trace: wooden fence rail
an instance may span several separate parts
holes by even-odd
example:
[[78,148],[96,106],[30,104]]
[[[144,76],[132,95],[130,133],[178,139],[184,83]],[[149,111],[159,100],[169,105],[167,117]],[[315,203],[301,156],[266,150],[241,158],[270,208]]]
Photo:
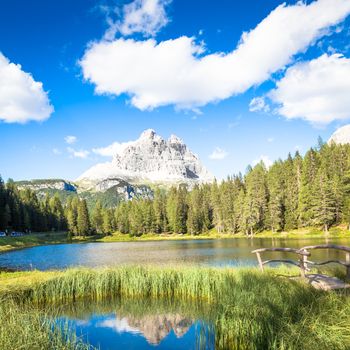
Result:
[[[306,272],[310,271],[309,265],[314,266],[320,266],[329,264],[334,263],[342,265],[346,268],[346,276],[350,281],[350,247],[338,245],[330,244],[320,245],[306,246],[299,249],[289,248],[263,248],[252,251],[252,253],[256,254],[260,269],[263,270],[265,265],[271,263],[285,263],[294,265],[300,268],[301,277],[305,277]],[[315,250],[318,249],[332,249],[341,251],[345,252],[345,261],[337,260],[331,260],[320,262],[315,262],[308,259],[311,255],[311,250]],[[293,253],[297,255],[297,260],[283,259],[278,259],[262,260],[262,253],[266,252],[286,252]]]

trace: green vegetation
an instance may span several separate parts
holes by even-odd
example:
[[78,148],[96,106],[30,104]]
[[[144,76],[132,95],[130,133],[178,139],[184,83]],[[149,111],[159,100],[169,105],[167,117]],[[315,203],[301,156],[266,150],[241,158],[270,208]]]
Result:
[[67,234],[64,232],[57,232],[53,233],[38,233],[17,237],[0,237],[0,252],[5,251],[41,245],[53,244],[66,243],[68,242],[67,238]]
[[189,192],[186,187],[172,188],[167,192],[155,191],[154,200],[141,200],[128,203],[121,203],[115,210],[115,228],[120,232],[138,235],[149,232],[161,233],[165,232],[196,235],[208,232],[214,228],[220,233],[252,235],[265,231],[278,232],[302,230],[308,227],[320,227],[326,234],[331,227],[342,224],[348,226],[350,222],[350,145],[331,145],[320,143],[318,147],[310,149],[303,158],[297,151],[293,158],[290,154],[286,160],[277,160],[268,170],[262,162],[253,167],[248,167],[246,174],[231,177],[220,183],[207,184],[195,187]]
[[215,327],[216,349],[314,349],[316,343],[319,350],[328,349],[348,349],[350,342],[350,296],[344,292],[337,293],[316,291],[304,283],[277,275],[293,275],[297,270],[283,268],[269,269],[263,273],[254,268],[230,269],[183,267],[160,268],[152,267],[122,267],[115,269],[74,269],[58,272],[37,272],[5,273],[0,274],[0,298],[6,298],[1,304],[7,316],[2,318],[0,324],[0,348],[8,348],[7,333],[11,332],[13,324],[9,316],[16,318],[18,330],[22,325],[23,332],[18,332],[18,338],[29,340],[35,349],[35,343],[41,341],[39,335],[45,331],[45,323],[40,327],[26,326],[29,303],[38,314],[44,304],[48,316],[56,305],[67,304],[76,300],[102,301],[113,297],[126,299],[133,298],[141,298],[145,300],[159,300],[176,301],[190,304],[205,303],[211,309],[210,318]]
[[38,232],[43,231],[59,231],[67,229],[63,206],[57,194],[52,197],[47,196],[41,201],[35,193],[35,192],[29,189],[19,190],[12,180],[9,180],[6,185],[3,182],[0,177],[0,231],[8,230],[25,231],[34,231]]
[[279,232],[298,230],[303,230],[308,227],[320,227],[326,234],[332,226],[350,225],[350,145],[329,145],[320,143],[318,147],[310,149],[303,158],[297,151],[293,158],[290,154],[286,160],[278,160],[268,170],[261,162],[253,168],[248,167],[246,174],[230,177],[221,183],[205,184],[195,187],[189,191],[185,186],[173,187],[167,191],[154,189],[154,199],[138,199],[130,201],[123,201],[114,207],[108,207],[98,200],[93,207],[89,207],[83,194],[69,197],[63,205],[58,194],[41,198],[29,189],[19,191],[11,180],[5,185],[0,180],[0,230],[10,229],[38,231],[67,230],[74,236],[86,236],[98,233],[109,234],[116,231],[134,236],[140,236],[148,233],[163,234],[187,234],[194,235],[205,234],[214,229],[219,233],[240,234],[251,236],[264,231]]
[[77,350],[91,349],[88,345],[83,343],[78,339],[73,331],[66,325],[63,330],[56,327],[52,318],[48,316],[47,312],[27,305],[21,305],[10,299],[0,298],[1,307],[0,308],[0,349],[31,349],[35,350],[48,349]]

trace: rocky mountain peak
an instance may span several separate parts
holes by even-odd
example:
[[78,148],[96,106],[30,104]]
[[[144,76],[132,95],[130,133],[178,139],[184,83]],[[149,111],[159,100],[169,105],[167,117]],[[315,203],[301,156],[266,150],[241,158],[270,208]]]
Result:
[[179,137],[173,135],[166,141],[152,129],[147,129],[140,135],[139,139],[125,143],[113,157],[112,161],[95,165],[80,176],[77,180],[82,186],[96,186],[96,184],[107,179],[116,178],[124,180],[133,184],[157,183],[166,184],[204,182],[209,182],[213,181],[213,176],[207,171],[198,158],[186,145]]
[[173,134],[169,137],[168,142],[170,144],[184,144],[183,140],[176,136],[176,135]]
[[161,143],[159,142],[164,142],[164,140],[161,136],[156,133],[154,129],[148,129],[144,131],[143,131],[137,141],[142,143],[145,142],[156,142]]
[[154,129],[147,129],[145,130],[141,133],[141,134],[139,139],[144,140],[150,139],[154,139],[154,138],[156,135],[156,133]]

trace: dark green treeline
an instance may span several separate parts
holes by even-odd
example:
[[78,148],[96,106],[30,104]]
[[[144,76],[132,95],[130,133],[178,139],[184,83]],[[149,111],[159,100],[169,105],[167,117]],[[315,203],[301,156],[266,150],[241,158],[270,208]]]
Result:
[[99,201],[89,213],[86,201],[77,197],[69,198],[64,206],[57,195],[39,200],[36,194],[28,189],[19,191],[10,180],[6,185],[0,181],[0,230],[10,229],[39,231],[60,230],[67,230],[74,235],[86,235],[96,233],[111,233],[115,231],[137,235],[148,233],[187,233],[196,235],[215,228],[220,232],[236,234],[240,232],[251,235],[264,230],[281,231],[310,226],[320,226],[326,231],[333,225],[350,222],[350,145],[327,145],[320,141],[318,146],[309,150],[303,158],[298,152],[293,156],[289,155],[285,161],[277,160],[268,170],[262,162],[247,169],[246,174],[231,177],[220,183],[205,184],[195,187],[189,191],[185,186],[174,187],[167,191],[156,189],[153,200],[148,199],[122,202],[115,208],[104,208]]

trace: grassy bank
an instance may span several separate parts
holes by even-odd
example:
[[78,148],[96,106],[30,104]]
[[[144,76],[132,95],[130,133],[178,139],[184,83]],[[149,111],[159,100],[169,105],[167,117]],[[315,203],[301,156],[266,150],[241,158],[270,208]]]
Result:
[[[183,234],[185,235],[175,234],[145,234],[138,237],[116,232],[111,235],[98,235],[82,237],[73,237],[69,240],[66,232],[36,233],[19,237],[0,237],[0,252],[41,245],[69,243],[105,242],[124,242],[147,241],[178,240],[199,239],[216,239],[239,238],[244,238],[248,236],[241,234],[219,233],[214,229],[205,234],[195,235]],[[323,231],[318,228],[313,227],[289,231],[290,232],[278,232],[266,231],[255,234],[254,238],[317,238],[326,237]],[[327,237],[350,238],[350,232],[345,225],[331,228]]]
[[[319,350],[325,349],[348,349],[350,345],[350,296],[344,292],[337,293],[316,291],[304,283],[277,276],[293,274],[297,271],[284,268],[268,269],[264,274],[254,268],[228,269],[185,267],[159,268],[151,267],[122,267],[115,269],[74,269],[58,272],[21,272],[0,274],[0,297],[11,301],[6,314],[16,319],[19,325],[25,321],[26,305],[38,305],[50,309],[56,304],[68,304],[76,300],[103,300],[115,297],[127,299],[134,298],[156,300],[180,301],[193,304],[199,301],[206,303],[214,310],[215,340],[217,349],[314,349],[316,343]],[[4,318],[0,325],[0,334],[5,334],[11,331],[11,324]],[[33,329],[30,334],[20,335],[35,341],[38,332],[45,331]],[[6,337],[0,336],[0,348],[8,348]],[[2,301],[2,305],[9,303]]]
[[52,244],[67,243],[67,234],[64,232],[56,232],[54,233],[35,233],[18,237],[0,237],[0,252],[16,249],[20,249],[22,248],[35,246],[48,244]]
[[177,240],[196,239],[217,239],[234,237],[231,235],[225,235],[214,232],[209,232],[211,233],[196,236],[173,234],[147,234],[137,237],[126,234],[122,234],[118,232],[108,236],[102,235],[97,235],[81,237],[73,237],[69,240],[66,232],[54,232],[52,233],[35,233],[19,237],[0,237],[0,253],[6,251],[43,245],[73,243],[104,242],[124,242],[147,241]]
[[0,298],[1,305],[0,310],[0,349],[53,349],[76,350],[87,350],[91,348],[79,340],[73,331],[67,325],[62,330],[56,327],[51,317],[44,311],[29,305],[19,305],[11,299]]

